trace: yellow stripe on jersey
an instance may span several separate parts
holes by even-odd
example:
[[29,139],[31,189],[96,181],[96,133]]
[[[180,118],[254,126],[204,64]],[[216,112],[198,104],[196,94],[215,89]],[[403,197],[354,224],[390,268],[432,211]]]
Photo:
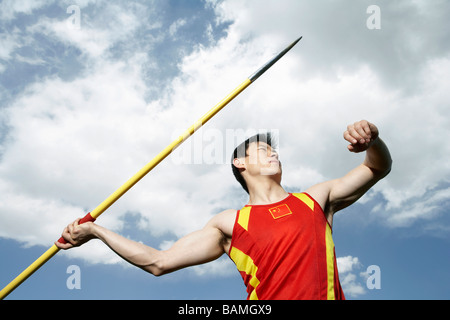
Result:
[[305,194],[303,193],[294,193],[296,194],[292,194],[306,204],[313,212],[314,210],[314,201]]
[[335,262],[334,255],[334,243],[332,237],[332,231],[328,223],[326,226],[325,238],[326,248],[327,277],[327,300],[335,300],[334,283],[334,275],[335,277],[334,270],[334,260]]
[[247,232],[248,230],[249,219],[250,215],[251,207],[245,207],[240,210],[238,220],[238,224],[242,226]]
[[254,263],[252,258],[247,255],[238,249],[233,246],[230,252],[230,257],[234,262],[236,264],[237,268],[240,272],[244,272],[252,277],[249,283],[254,289],[250,295],[249,300],[259,300],[256,293],[256,289],[260,282],[257,278],[256,275],[258,268]]

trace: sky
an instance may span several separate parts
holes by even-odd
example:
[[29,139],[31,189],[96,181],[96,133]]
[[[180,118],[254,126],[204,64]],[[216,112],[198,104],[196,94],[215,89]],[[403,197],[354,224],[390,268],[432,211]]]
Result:
[[[237,144],[256,132],[271,131],[278,137],[280,158],[283,163],[283,187],[290,192],[300,192],[317,183],[340,177],[362,162],[365,155],[349,153],[342,135],[348,124],[364,119],[376,124],[394,159],[392,172],[355,204],[335,215],[333,231],[341,283],[348,299],[450,299],[450,221],[448,210],[450,203],[450,109],[450,30],[448,26],[449,1],[342,0],[199,0],[109,1],[1,0],[0,11],[0,288],[5,286],[52,245],[67,224],[91,211],[225,96],[274,55],[300,36],[304,38],[295,48],[107,210],[96,222],[122,235],[158,249],[167,249],[179,238],[203,227],[214,215],[226,209],[241,209],[249,199],[232,175],[229,157]],[[146,299],[151,300],[246,299],[245,287],[233,263],[226,255],[214,262],[156,278],[124,262],[99,241],[94,240],[82,247],[60,252],[9,295],[7,299]]]

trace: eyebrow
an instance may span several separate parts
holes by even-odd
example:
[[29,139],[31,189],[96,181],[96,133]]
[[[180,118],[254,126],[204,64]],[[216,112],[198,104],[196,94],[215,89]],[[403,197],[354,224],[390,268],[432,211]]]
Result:
[[257,147],[257,150],[261,149],[268,150],[268,148],[271,148],[271,146],[266,144],[262,145],[260,143]]
[[267,145],[259,145],[257,148],[257,150],[261,150],[260,149],[267,151],[270,150],[272,152],[278,153],[277,149],[272,147],[272,146],[265,144]]

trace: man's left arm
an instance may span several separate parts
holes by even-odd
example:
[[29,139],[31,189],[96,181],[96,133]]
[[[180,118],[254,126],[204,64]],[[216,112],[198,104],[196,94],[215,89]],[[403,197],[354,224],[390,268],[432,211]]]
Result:
[[320,203],[331,223],[333,214],[338,211],[343,209],[356,201],[362,196],[374,185],[388,174],[391,169],[392,160],[388,149],[384,142],[379,138],[378,128],[373,124],[367,121],[363,120],[348,126],[343,138],[349,142],[348,148],[349,152],[358,153],[366,151],[366,156],[364,162],[341,178],[323,183],[310,188],[307,192],[311,194]]

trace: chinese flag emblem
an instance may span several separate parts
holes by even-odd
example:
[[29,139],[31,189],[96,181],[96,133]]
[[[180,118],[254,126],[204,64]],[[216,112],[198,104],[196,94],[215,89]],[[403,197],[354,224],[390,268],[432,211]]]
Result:
[[292,212],[286,203],[281,205],[273,208],[268,209],[274,219],[276,219],[292,214]]

